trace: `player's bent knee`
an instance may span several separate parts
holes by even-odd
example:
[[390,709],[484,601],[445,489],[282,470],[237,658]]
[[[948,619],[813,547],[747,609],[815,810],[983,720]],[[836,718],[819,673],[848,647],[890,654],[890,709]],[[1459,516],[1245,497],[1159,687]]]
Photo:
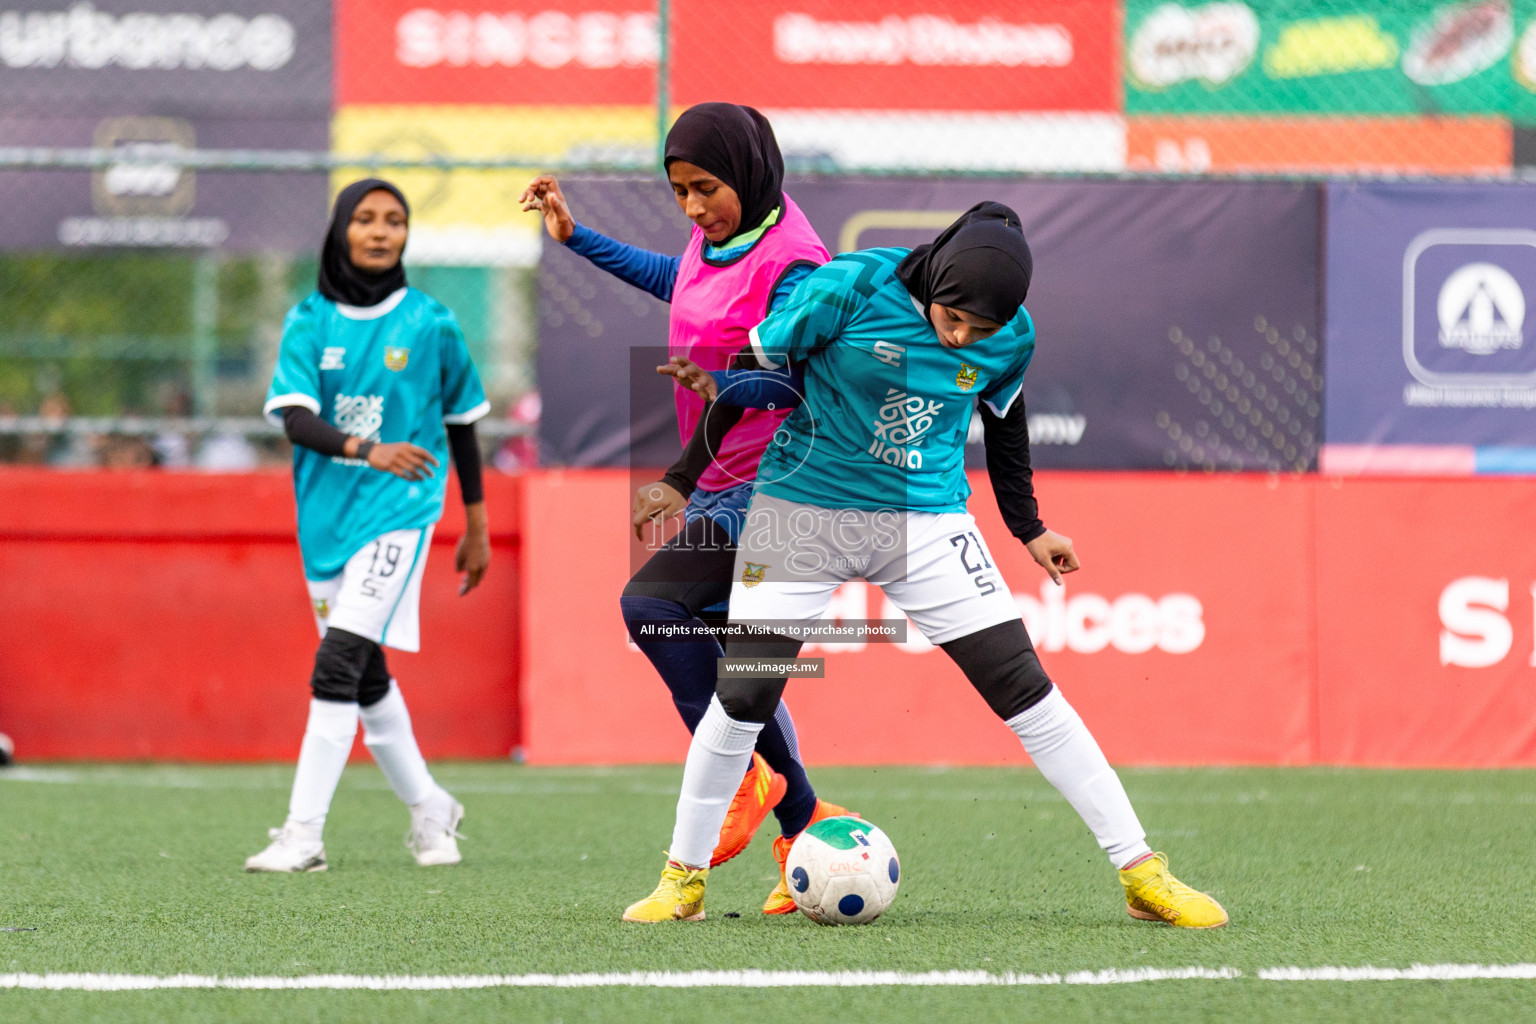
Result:
[[390,675],[382,647],[375,644],[359,682],[357,702],[363,707],[370,707],[388,695],[390,684]]
[[785,679],[741,679],[721,678],[717,684],[716,694],[728,717],[734,721],[766,724],[773,718],[786,684]]
[[940,645],[962,670],[995,713],[1005,722],[1033,706],[1049,694],[1052,684],[1034,650],[1023,622],[1015,620],[986,628]]
[[311,684],[313,695],[317,700],[348,703],[359,701],[362,681],[374,652],[380,648],[373,640],[333,627],[328,629],[317,650]]

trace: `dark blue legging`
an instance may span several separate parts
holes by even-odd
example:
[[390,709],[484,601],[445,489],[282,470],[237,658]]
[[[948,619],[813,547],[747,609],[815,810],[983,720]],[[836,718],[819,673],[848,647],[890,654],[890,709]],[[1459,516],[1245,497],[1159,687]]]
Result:
[[[641,633],[638,623],[689,623],[702,630],[707,610],[728,602],[736,550],[725,530],[709,518],[700,517],[688,523],[680,534],[649,559],[626,585],[620,604],[631,638],[649,659],[670,690],[676,708],[691,733],[697,728],[716,689],[717,659],[725,655],[718,640],[659,640]],[[789,787],[774,811],[784,835],[795,835],[807,827],[817,799],[799,757],[797,739],[788,713],[781,704],[758,737],[756,749],[774,770],[785,776]]]

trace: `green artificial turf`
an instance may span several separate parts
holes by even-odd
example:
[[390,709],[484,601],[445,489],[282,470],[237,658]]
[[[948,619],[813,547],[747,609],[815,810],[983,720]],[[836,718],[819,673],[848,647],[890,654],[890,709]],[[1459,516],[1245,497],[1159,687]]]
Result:
[[1259,980],[1259,967],[1536,963],[1536,889],[1529,885],[1536,773],[1254,769],[1121,772],[1156,849],[1168,850],[1175,873],[1220,898],[1233,917],[1227,929],[1191,933],[1129,920],[1114,875],[1078,818],[1033,770],[816,769],[822,794],[855,808],[887,831],[903,858],[902,890],[888,915],[867,928],[821,928],[798,916],[764,919],[757,910],[777,876],[765,835],[710,879],[705,923],[639,927],[619,922],[621,909],[654,886],[668,840],[680,768],[554,769],[458,764],[438,767],[438,778],[467,805],[465,863],[454,869],[417,869],[400,843],[408,817],[371,766],[349,768],[327,826],[328,873],[253,877],[239,868],[283,816],[292,767],[57,766],[0,771],[0,926],[37,929],[0,933],[0,974],[59,972],[226,975],[578,973],[717,969],[1065,972],[1151,966],[1237,968],[1242,978],[1087,987],[728,990],[542,989],[427,993],[166,991],[127,993],[0,991],[0,1020],[300,1020],[701,1020],[803,1021],[808,1012],[857,1015],[866,1020],[1375,1020],[1536,1020],[1536,981],[1294,983]]

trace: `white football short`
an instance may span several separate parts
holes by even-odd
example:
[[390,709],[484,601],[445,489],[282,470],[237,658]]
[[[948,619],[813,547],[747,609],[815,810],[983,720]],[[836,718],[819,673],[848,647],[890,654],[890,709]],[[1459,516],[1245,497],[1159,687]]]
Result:
[[329,627],[336,627],[395,649],[410,652],[419,651],[419,613],[421,585],[434,527],[391,531],[366,544],[348,560],[340,574],[324,581],[306,580],[318,629],[322,638]]
[[933,644],[941,644],[1021,616],[971,514],[821,508],[758,494],[753,498],[738,545],[730,602],[731,622],[777,622],[805,626],[821,621],[835,589],[847,580],[863,578],[880,587]]

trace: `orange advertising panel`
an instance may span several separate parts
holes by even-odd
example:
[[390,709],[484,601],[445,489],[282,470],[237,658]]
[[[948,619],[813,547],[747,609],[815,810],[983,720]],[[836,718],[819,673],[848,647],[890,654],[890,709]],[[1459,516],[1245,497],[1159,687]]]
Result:
[[[0,471],[0,615],[8,637],[0,646],[0,727],[15,739],[21,756],[30,759],[292,760],[302,739],[317,638],[294,534],[293,488],[287,472],[230,475]],[[422,590],[422,654],[389,653],[389,665],[407,695],[417,735],[427,756],[505,758],[518,741],[516,609],[520,591],[516,539],[518,481],[491,473],[485,480],[493,532],[493,564],[481,588],[461,599],[451,561],[464,522],[454,500],[436,534]]]
[[1132,117],[1127,120],[1127,169],[1135,171],[1198,172],[1382,172],[1459,174],[1508,172],[1513,159],[1513,134],[1507,120],[1475,117],[1412,118],[1224,118]]
[[1530,525],[1536,516],[1536,479],[1368,480],[1320,480],[1317,489],[1317,556],[1320,762],[1363,765],[1484,767],[1536,765],[1536,550]]
[[[1305,478],[1203,477],[1051,473],[1035,478],[1048,524],[1074,538],[1085,568],[1057,589],[1002,526],[984,474],[974,476],[972,506],[1049,671],[1088,723],[1112,760],[1148,764],[1303,763],[1311,759],[1312,670],[1305,538],[1309,484]],[[619,470],[543,474],[528,478],[525,502],[524,694],[526,754],[535,763],[680,761],[689,739],[659,678],[643,655],[628,645],[617,603],[630,566],[629,475]],[[807,760],[819,763],[1023,763],[1022,749],[942,652],[928,645],[914,629],[905,644],[835,645],[804,652],[826,659],[826,679],[792,681],[787,694]],[[834,599],[834,614],[842,619],[899,618],[877,589],[860,582],[845,585]],[[1192,715],[1201,727],[1182,727]]]

